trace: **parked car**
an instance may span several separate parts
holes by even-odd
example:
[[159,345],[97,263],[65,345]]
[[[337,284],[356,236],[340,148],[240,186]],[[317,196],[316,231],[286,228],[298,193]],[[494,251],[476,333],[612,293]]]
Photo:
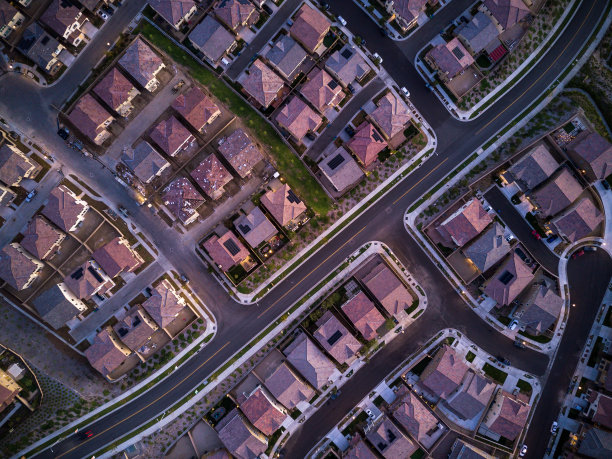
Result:
[[111,15],[113,15],[114,11],[114,9],[107,5],[102,5],[100,9],[102,10],[110,16]]
[[408,98],[410,97],[410,93],[407,89],[406,87],[401,87],[400,90],[404,96]]
[[510,360],[500,355],[498,357],[497,355],[497,360],[501,363],[507,366],[509,366],[511,365]]
[[347,22],[342,16],[338,16],[337,19],[337,20],[341,25],[346,27],[347,26]]
[[181,274],[180,277],[181,282],[185,283],[183,284],[188,284],[190,281],[188,277],[184,274]]
[[586,246],[582,249],[586,252],[593,252],[597,251],[597,247],[595,246]]
[[57,133],[63,140],[67,140],[69,137],[69,130],[65,128],[60,128],[57,132]]
[[517,327],[519,323],[517,319],[513,319],[510,323],[508,328],[511,330],[515,330]]
[[365,411],[368,417],[368,418],[372,419],[376,418],[375,417],[373,413],[370,409],[366,409]]
[[541,235],[535,230],[532,230],[531,235],[532,233],[532,235],[535,239],[539,240],[541,239]]
[[118,210],[124,217],[129,218],[130,214],[128,210],[122,206],[119,206]]
[[573,259],[577,258],[581,256],[585,253],[583,249],[581,249],[577,251],[572,255],[572,259]]
[[325,11],[328,11],[330,7],[328,3],[324,1],[322,1],[321,0],[320,5]]
[[100,10],[99,9],[98,14],[104,21],[108,20],[108,16],[104,11]]
[[554,421],[551,427],[551,433],[552,435],[556,435],[558,432],[558,425],[557,421]]
[[351,137],[353,137],[355,135],[355,131],[353,127],[349,125],[344,128],[345,132]]
[[531,262],[531,260],[519,247],[515,248],[515,252],[526,264],[530,264]]
[[379,64],[381,64],[383,63],[383,59],[382,58],[378,53],[374,53],[372,56],[373,59],[377,61],[378,61]]
[[558,235],[554,234],[550,236],[545,240],[550,243],[551,243],[558,239]]
[[603,187],[607,190],[610,190],[610,185],[606,180],[602,180],[601,182]]
[[526,347],[524,341],[520,339],[516,339],[513,344],[514,344],[515,347],[520,348],[522,349]]
[[35,190],[31,190],[27,195],[25,199],[26,202],[31,202],[34,196],[35,197],[37,193],[37,191]]
[[307,132],[305,136],[308,139],[312,141],[314,141],[316,138],[315,134],[311,132]]
[[508,243],[510,243],[515,239],[513,235],[512,234],[508,234],[505,238],[506,239]]
[[353,84],[349,84],[348,83],[347,88],[353,95],[356,92],[355,88],[351,85]]
[[519,455],[521,457],[525,457],[526,454],[528,449],[526,445],[522,445],[522,446],[520,450]]

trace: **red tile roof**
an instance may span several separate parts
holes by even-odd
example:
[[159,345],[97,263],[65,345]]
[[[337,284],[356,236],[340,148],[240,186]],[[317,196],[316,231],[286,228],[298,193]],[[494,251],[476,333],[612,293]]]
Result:
[[301,402],[307,402],[315,395],[315,391],[300,379],[286,363],[282,363],[265,381],[265,385],[273,396],[288,409],[293,409]]
[[119,109],[121,105],[133,99],[134,91],[137,91],[133,84],[114,66],[99,83],[95,87],[93,91],[110,107],[115,111]]
[[464,362],[463,357],[457,355],[456,351],[445,344],[436,354],[421,375],[419,384],[424,387],[427,391],[433,395],[444,399],[454,391],[461,383],[468,369],[467,365]]
[[261,197],[261,203],[275,219],[280,225],[285,226],[293,221],[306,211],[307,207],[294,193],[291,189],[288,184],[284,184],[275,191],[269,190]]
[[552,223],[559,233],[566,237],[571,242],[575,242],[587,236],[594,231],[599,224],[603,221],[604,217],[590,199],[585,197],[579,201],[576,205],[564,212],[552,221]]
[[186,306],[184,299],[176,294],[174,289],[168,281],[164,280],[156,287],[152,290],[152,295],[143,302],[142,306],[158,325],[163,328],[171,324],[178,315]]
[[257,11],[252,3],[247,0],[221,0],[214,10],[215,15],[231,29],[236,30],[241,26],[245,26],[250,22],[256,22],[259,16]]
[[494,18],[499,22],[503,30],[507,30],[522,20],[530,14],[530,10],[526,5],[523,0],[485,0],[484,5],[491,13]]
[[61,243],[64,239],[65,235],[50,224],[41,216],[37,214],[29,223],[24,233],[24,237],[21,242],[21,246],[35,257],[41,260],[48,258],[55,250],[59,249]]
[[331,23],[323,13],[304,4],[300,9],[296,18],[290,30],[291,36],[298,41],[312,53],[317,47],[329,30]]
[[215,234],[205,242],[203,246],[216,264],[220,266],[223,271],[226,271],[242,261],[249,256],[249,252],[231,230],[228,230],[220,236]]
[[230,164],[236,173],[238,173],[242,178],[246,177],[257,163],[265,158],[257,146],[242,129],[238,129],[230,135],[223,139],[222,143],[217,147],[219,151]]
[[224,186],[232,180],[232,175],[217,158],[213,152],[199,164],[190,174],[199,186],[200,186],[207,196],[214,200],[219,198],[224,193]]
[[73,270],[73,272],[65,277],[63,281],[66,286],[80,299],[90,299],[96,293],[102,294],[113,286],[113,282],[108,279],[97,264],[93,260],[89,260],[84,263]]
[[336,370],[335,366],[303,332],[287,347],[283,351],[291,365],[314,387],[319,390],[325,385]]
[[262,242],[270,240],[278,232],[276,228],[265,215],[259,207],[255,207],[252,211],[245,215],[242,215],[232,223],[238,232],[247,242],[252,248],[258,247]]
[[143,264],[143,260],[137,252],[131,248],[128,241],[122,237],[117,237],[112,240],[92,253],[92,257],[100,266],[109,277],[113,278],[122,273],[134,271]]
[[417,396],[409,390],[406,386],[402,385],[396,393],[396,399],[390,407],[390,412],[395,420],[414,438],[421,443],[425,440],[430,438],[428,433],[437,426],[438,420]]
[[22,178],[33,178],[35,175],[41,168],[40,166],[36,165],[27,157],[22,154],[16,147],[12,147],[5,143],[0,146],[0,180],[8,186],[15,186],[20,182]]
[[395,0],[393,3],[393,8],[397,15],[404,19],[405,21],[409,23],[419,16],[419,14],[423,11],[425,6],[429,2],[426,0]]
[[0,278],[17,290],[23,290],[28,284],[32,276],[39,272],[43,266],[41,262],[31,257],[16,243],[12,243],[3,247],[0,251]]
[[447,399],[447,405],[453,413],[454,413],[460,418],[466,420],[470,420],[480,416],[488,405],[497,387],[495,383],[470,371],[460,390],[449,399]]
[[380,99],[377,104],[377,108],[370,114],[371,117],[385,135],[391,139],[396,135],[404,131],[406,125],[412,117],[411,113],[404,102],[390,92],[388,92],[385,96]]
[[112,336],[116,340],[117,338],[115,334],[110,328],[104,329],[97,334],[91,346],[85,350],[85,355],[93,367],[105,376],[118,369],[127,359],[130,353],[128,349],[123,350],[119,349],[111,337]]
[[531,282],[535,276],[532,273],[532,269],[525,264],[516,253],[512,253],[505,263],[500,267],[492,278],[487,281],[484,292],[498,303],[499,307],[510,304]]
[[302,86],[301,93],[319,112],[324,113],[328,110],[338,105],[344,99],[345,95],[340,85],[323,69],[316,68],[309,73],[307,83]]
[[[603,179],[612,173],[612,145],[604,138],[596,132],[583,131],[568,145],[568,149],[588,165],[592,172],[594,178]],[[583,165],[579,164],[580,168]]]
[[362,281],[368,289],[380,302],[387,312],[391,315],[396,316],[401,315],[403,311],[411,306],[414,299],[410,293],[394,272],[382,261],[372,269],[368,274],[363,277]]
[[110,113],[89,94],[85,94],[77,103],[75,107],[67,118],[75,125],[75,127],[88,137],[91,141],[95,141],[97,136],[107,129],[103,124],[110,119],[114,119]]
[[277,113],[275,119],[280,125],[284,127],[299,141],[310,131],[313,132],[318,129],[322,122],[322,117],[313,110],[303,101],[298,96],[293,96],[291,100]]
[[177,24],[190,12],[192,8],[196,7],[196,3],[192,0],[148,0],[149,5],[161,16],[169,23],[173,26]]
[[58,35],[63,36],[69,27],[75,22],[77,17],[80,13],[79,9],[71,4],[62,0],[52,0],[47,9],[43,13],[40,18],[41,21],[55,31]]
[[175,156],[186,144],[196,139],[193,136],[185,126],[175,117],[171,116],[170,118],[160,121],[153,129],[150,134],[151,139],[167,154],[170,156]]
[[542,143],[533,149],[508,170],[511,175],[511,179],[518,181],[523,191],[526,191],[535,187],[551,176],[560,165],[551,154],[545,144]]
[[426,57],[435,63],[443,75],[450,80],[454,78],[474,63],[474,59],[456,36],[448,43],[437,45],[427,53]]
[[359,433],[357,433],[350,439],[349,447],[346,451],[342,453],[342,459],[377,459],[377,457],[367,445],[364,441]]
[[154,79],[156,74],[159,70],[163,63],[161,59],[141,38],[137,38],[126,50],[124,54],[119,60],[119,64],[140,84],[145,88],[149,82]]
[[133,351],[140,351],[141,347],[145,346],[158,327],[140,306],[136,305],[127,312],[124,318],[118,321],[112,328],[118,335],[120,340]]
[[504,391],[500,391],[488,413],[484,422],[490,430],[507,439],[512,441],[516,439],[525,427],[530,409],[529,405],[524,404],[510,394]]
[[88,208],[86,203],[77,199],[67,187],[61,185],[51,191],[47,203],[41,213],[57,226],[65,232],[69,232],[73,226],[77,224],[79,217],[83,210]]
[[357,129],[357,131],[352,139],[348,142],[347,146],[357,157],[365,167],[369,166],[371,164],[377,159],[378,155],[387,145],[386,141],[384,139],[378,132],[370,122],[363,122]]
[[386,322],[384,318],[369,298],[361,291],[356,295],[345,303],[341,308],[365,339],[369,341],[377,336],[377,329]]
[[402,432],[401,432],[387,416],[383,414],[380,418],[375,421],[372,428],[367,432],[366,437],[375,447],[382,456],[386,459],[409,458],[420,448]]
[[122,155],[121,160],[133,171],[137,178],[145,183],[149,183],[154,177],[170,166],[169,162],[164,158],[147,142],[142,140],[133,148],[127,148]]
[[267,444],[264,437],[245,420],[237,409],[234,409],[222,418],[216,428],[220,439],[224,446],[229,450],[231,454],[239,459],[253,459],[258,457],[266,450]]
[[533,193],[533,197],[544,216],[549,217],[554,215],[561,211],[574,202],[582,192],[582,187],[579,183],[567,169],[563,168],[553,179]]
[[483,231],[493,220],[492,216],[485,210],[478,199],[473,198],[439,225],[450,235],[454,243],[460,247],[464,245]]
[[253,425],[261,431],[264,435],[269,436],[279,429],[281,425],[287,416],[274,405],[260,386],[240,406],[241,410]]
[[599,424],[612,429],[612,398],[609,397],[598,392],[596,402],[597,400],[597,407],[594,416],[592,417],[592,421],[597,424]]
[[315,323],[318,327],[313,336],[321,345],[338,363],[343,364],[349,361],[354,357],[361,347],[359,342],[340,322],[330,311],[326,311],[324,315]]
[[178,218],[184,223],[192,220],[197,210],[205,200],[198,192],[188,179],[184,177],[179,177],[171,182],[163,191],[162,197],[164,204],[174,216]]
[[220,110],[213,100],[209,97],[197,86],[194,86],[184,93],[179,95],[172,103],[172,107],[185,118],[188,123],[195,129],[200,131],[209,123],[221,113]]
[[247,72],[240,77],[239,81],[245,91],[266,109],[276,99],[279,92],[282,88],[284,84],[283,80],[269,67],[259,59],[256,59]]

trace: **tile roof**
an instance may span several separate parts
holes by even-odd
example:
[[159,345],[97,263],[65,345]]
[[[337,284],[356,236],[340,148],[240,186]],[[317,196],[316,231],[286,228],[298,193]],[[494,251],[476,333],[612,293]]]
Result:
[[604,216],[589,198],[585,197],[575,205],[565,211],[560,215],[551,221],[553,225],[559,233],[566,237],[571,242],[575,242],[587,236],[594,231],[599,224],[604,220]]
[[597,407],[594,416],[592,417],[592,421],[597,424],[604,426],[608,428],[612,428],[612,399],[608,396],[598,393],[597,400]]
[[327,69],[329,70],[346,86],[357,80],[361,80],[371,69],[363,57],[359,54],[355,48],[348,44],[341,49],[335,52],[329,57],[325,63]]
[[386,459],[408,458],[420,448],[416,444],[403,434],[387,416],[383,415],[374,425],[365,436],[382,455]]
[[0,251],[0,278],[17,290],[22,290],[27,287],[32,277],[38,273],[43,267],[42,263],[29,255],[16,243],[12,243],[3,247]]
[[47,67],[51,61],[55,59],[54,53],[56,52],[59,46],[59,42],[48,34],[37,22],[32,22],[23,33],[21,39],[16,47],[31,59],[42,69],[46,72],[50,71]]
[[451,237],[456,245],[460,247],[464,245],[479,234],[493,221],[493,217],[486,211],[478,199],[473,198],[450,216],[443,222],[439,226],[443,228]]
[[78,223],[79,217],[85,209],[89,208],[85,202],[77,199],[67,187],[61,185],[52,190],[49,195],[48,201],[42,211],[43,215],[62,230],[68,233]]
[[460,390],[449,399],[447,399],[447,406],[457,415],[462,419],[467,420],[471,420],[480,415],[487,407],[491,399],[495,392],[497,385],[493,382],[471,371],[470,370]]
[[436,354],[420,376],[420,385],[433,395],[445,399],[459,386],[468,370],[467,366],[464,362],[463,357],[457,355],[456,351],[445,344]]
[[342,192],[354,184],[361,180],[365,175],[357,163],[347,151],[344,147],[341,146],[335,149],[332,144],[332,150],[330,154],[317,164],[322,173],[326,176],[333,186],[338,192]]
[[220,439],[224,446],[228,449],[231,454],[239,459],[253,459],[260,456],[267,449],[267,443],[264,437],[260,435],[252,428],[248,424],[239,413],[238,409],[232,409],[219,423],[216,427]]
[[548,149],[544,144],[540,144],[532,150],[509,169],[512,179],[516,180],[524,191],[530,190],[544,181],[552,175],[560,164],[553,158]]
[[77,17],[80,13],[79,9],[68,2],[61,0],[52,0],[48,7],[41,16],[40,20],[62,37],[69,27],[75,22]]
[[495,459],[495,456],[491,455],[480,449],[470,444],[465,442],[458,438],[453,445],[451,453],[448,455],[448,459]]
[[36,296],[32,302],[32,304],[44,321],[51,325],[54,329],[58,329],[66,325],[66,323],[74,318],[86,309],[86,305],[79,301],[75,303],[71,302],[66,296],[71,294],[66,291],[67,287],[63,283],[59,283],[52,286]]
[[364,441],[359,433],[357,433],[351,438],[348,449],[342,453],[342,459],[377,459],[377,457],[370,448]]
[[56,250],[59,249],[61,243],[64,239],[65,235],[50,224],[41,215],[36,215],[29,223],[24,233],[24,237],[21,242],[21,246],[35,257],[41,260],[45,259]]
[[183,148],[187,143],[191,142],[195,139],[189,131],[175,116],[172,116],[167,119],[160,121],[153,129],[150,133],[150,137],[165,153],[171,156],[175,156],[181,148]]
[[15,186],[20,182],[22,178],[32,178],[40,169],[29,158],[25,156],[16,148],[12,148],[6,142],[0,146],[0,180],[8,186]]
[[307,55],[306,51],[289,35],[282,35],[271,47],[265,54],[266,59],[285,77],[289,78],[292,73],[298,68],[305,59]]
[[308,81],[301,88],[301,93],[319,112],[324,113],[328,110],[338,105],[345,97],[342,87],[323,69],[316,68],[308,74]]
[[0,369],[0,413],[13,402],[21,390],[21,388],[11,376],[6,372]]
[[164,158],[147,142],[143,140],[133,148],[127,148],[122,155],[121,159],[124,164],[133,171],[137,178],[143,182],[148,183],[162,170],[170,166],[170,163]]
[[100,0],[80,0],[81,5],[90,11],[94,11],[99,3],[100,3]]
[[384,139],[378,132],[370,122],[363,122],[358,128],[353,138],[347,144],[348,148],[355,154],[365,167],[369,166],[371,164],[377,159],[378,155],[387,145],[386,141]]
[[88,260],[77,268],[70,274],[65,277],[63,281],[66,286],[80,299],[90,299],[96,293],[103,293],[114,285],[112,281],[108,281],[108,277],[102,271],[100,267],[93,260]]
[[348,362],[354,357],[361,347],[359,342],[340,322],[329,310],[315,323],[318,327],[313,336],[321,345],[338,363],[343,364]]
[[208,197],[214,200],[219,198],[224,193],[224,186],[230,182],[233,178],[231,174],[219,160],[214,153],[212,153],[201,162],[191,171],[190,175],[202,189]]
[[491,13],[500,24],[505,31],[522,20],[530,14],[530,10],[525,4],[523,0],[484,0],[484,5]]
[[384,324],[385,320],[381,313],[376,308],[373,302],[367,297],[363,291],[361,291],[345,303],[341,308],[357,329],[363,336],[368,341],[376,337],[378,328]]
[[189,40],[209,59],[214,62],[219,61],[226,52],[233,44],[235,40],[234,36],[228,31],[211,15],[207,15],[192,31],[189,35]]
[[0,0],[0,28],[9,24],[18,12],[16,8],[5,0]]
[[403,283],[385,262],[380,262],[368,273],[362,278],[362,281],[370,292],[376,297],[388,313],[393,316],[401,315],[403,311],[411,306],[414,299]]
[[328,381],[331,376],[336,370],[335,366],[317,347],[305,334],[301,334],[283,351],[287,357],[287,359],[296,370],[314,387],[320,390]]
[[219,4],[214,9],[215,15],[230,28],[236,31],[239,27],[247,25],[249,21],[256,21],[255,17],[258,17],[258,13],[253,4],[248,0],[221,0]]
[[148,0],[149,5],[162,17],[173,26],[177,24],[190,12],[192,8],[196,7],[196,3],[192,0]]
[[284,83],[281,77],[275,74],[273,70],[264,63],[261,59],[256,59],[249,68],[247,73],[245,73],[240,77],[239,81],[245,91],[266,109],[276,98]]
[[204,201],[204,199],[186,177],[178,177],[169,184],[163,191],[162,199],[165,205],[175,217],[179,218],[183,222],[190,222],[197,214],[197,210]]
[[519,322],[521,326],[525,326],[533,333],[539,334],[544,332],[557,321],[565,301],[554,292],[543,285],[540,285],[535,288],[535,291],[527,303],[526,307],[522,308],[522,313],[519,318]]
[[393,8],[396,14],[402,18],[409,23],[416,19],[423,10],[428,1],[429,0],[393,0]]
[[141,38],[137,38],[125,51],[125,52],[118,62],[138,83],[144,87],[153,79],[163,64],[162,60]]
[[504,236],[505,230],[498,222],[494,222],[494,224],[485,232],[478,237],[468,246],[461,251],[481,272],[485,272],[510,252],[511,248],[509,243]]
[[597,179],[603,179],[612,173],[612,145],[604,138],[596,132],[583,131],[568,145],[568,149],[588,164],[594,175]]
[[295,194],[291,189],[288,184],[284,184],[276,190],[268,190],[261,198],[261,203],[281,226],[285,226],[294,220],[306,211],[307,207]]
[[16,197],[17,196],[15,192],[8,187],[5,186],[0,184],[0,207],[4,207],[9,205],[13,202]]
[[612,432],[610,432],[595,428],[589,428],[583,436],[578,452],[582,455],[597,459],[608,459],[612,454]]
[[164,280],[152,290],[152,295],[141,304],[145,310],[160,327],[166,327],[171,324],[180,312],[186,307],[185,300],[177,294],[172,286],[167,280]]
[[259,207],[255,207],[252,211],[245,215],[243,215],[234,221],[234,225],[239,234],[243,237],[252,248],[256,248],[263,242],[268,240],[278,232],[276,228],[265,215]]
[[99,83],[95,87],[93,91],[110,107],[116,111],[121,107],[121,105],[133,99],[139,93],[131,82],[114,66]]
[[389,91],[385,96],[380,99],[377,104],[377,108],[369,115],[387,137],[392,138],[399,133],[404,131],[406,124],[411,120],[412,116],[406,104]]
[[471,20],[457,31],[457,35],[465,40],[465,42],[469,43],[469,46],[474,53],[478,53],[485,49],[488,49],[488,45],[494,40],[496,40],[499,34],[499,31],[494,23],[489,16],[480,11],[471,19]]
[[288,365],[284,361],[265,381],[265,386],[276,399],[288,409],[293,409],[301,402],[307,402],[315,395],[315,391],[298,377]]
[[437,426],[438,420],[419,398],[406,387],[403,384],[396,393],[396,400],[390,405],[390,412],[393,418],[415,439],[421,443],[429,437],[427,433],[432,430]]
[[441,44],[434,47],[425,55],[430,58],[437,66],[440,70],[448,79],[452,79],[474,63],[474,59],[459,40],[456,36],[449,42],[445,44]]
[[525,427],[530,409],[529,405],[527,405],[516,399],[510,394],[504,391],[500,391],[488,413],[484,423],[487,425],[488,429],[509,440],[514,441]]
[[317,10],[312,8],[308,5],[304,4],[300,9],[290,29],[290,34],[298,41],[311,53],[315,51],[321,41],[327,33],[331,25],[331,23],[324,14]]
[[103,246],[99,248],[92,253],[92,257],[100,266],[109,277],[113,278],[122,273],[134,271],[143,264],[143,260],[135,250],[131,248],[129,242],[124,237],[116,237]]
[[223,139],[222,143],[217,147],[219,151],[230,164],[236,173],[242,178],[246,177],[250,173],[254,166],[265,158],[257,146],[242,129],[238,129],[230,135]]
[[295,95],[291,99],[276,115],[275,119],[279,124],[287,129],[297,140],[301,141],[304,136],[310,131],[315,132],[322,123],[322,117],[311,109],[307,104]]
[[216,264],[220,266],[223,271],[226,271],[239,263],[249,256],[249,252],[246,248],[233,232],[229,229],[219,237],[216,233],[205,242],[203,246]]
[[269,436],[279,429],[281,425],[287,416],[276,407],[264,391],[260,385],[245,401],[241,403],[240,408],[250,422],[265,435]]
[[186,119],[185,120],[196,130],[200,131],[215,118],[221,114],[220,110],[213,100],[204,93],[199,87],[194,85],[190,89],[176,97],[171,106]]
[[510,257],[505,262],[487,282],[484,291],[486,294],[497,302],[499,306],[510,304],[530,283],[533,280],[534,276],[530,267],[526,265],[516,253],[512,253]]
[[127,348],[120,349],[114,341],[118,339],[110,327],[104,329],[96,335],[91,346],[85,350],[85,355],[93,367],[105,376],[118,369],[126,360],[131,353]]
[[136,305],[131,308],[122,319],[119,320],[113,327],[113,329],[123,343],[129,348],[134,351],[138,351],[146,344],[158,327],[140,306]]
[[88,93],[78,101],[68,118],[75,126],[80,131],[87,136],[90,140],[95,141],[99,134],[106,130],[104,123],[110,119],[114,119],[110,113]]
[[533,193],[533,197],[544,216],[549,217],[556,214],[574,202],[582,192],[582,187],[579,183],[567,169],[563,168],[553,179]]

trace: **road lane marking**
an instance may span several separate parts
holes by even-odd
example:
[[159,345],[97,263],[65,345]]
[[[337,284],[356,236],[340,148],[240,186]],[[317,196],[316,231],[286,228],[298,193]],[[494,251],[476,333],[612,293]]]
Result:
[[392,203],[395,205],[407,194],[413,189],[417,186],[430,175],[449,159],[447,158],[446,158],[436,166],[424,176],[419,180],[404,193]]
[[58,459],[73,451],[88,442],[94,439],[133,417],[157,402],[166,396],[176,387],[192,376],[196,372],[213,358],[226,347],[231,343],[228,341],[212,355],[202,363],[188,375],[181,380],[174,386],[154,400],[142,408],[119,421],[97,434],[93,436],[56,457]]
[[509,105],[490,121],[475,133],[477,135],[486,128],[505,112],[521,99],[534,85],[538,83],[551,68],[565,52],[572,42],[573,42],[577,35],[583,27],[586,21],[590,16],[595,5],[595,2],[593,2],[591,7],[588,12],[581,24],[574,34],[563,49],[545,71],[541,73],[539,77],[517,98]]

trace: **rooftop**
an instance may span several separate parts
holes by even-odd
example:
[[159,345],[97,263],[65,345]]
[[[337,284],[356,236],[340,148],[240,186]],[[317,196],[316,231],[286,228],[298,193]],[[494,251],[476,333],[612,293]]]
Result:
[[95,87],[93,91],[110,107],[116,111],[121,107],[121,105],[131,100],[136,89],[132,83],[114,66],[100,81]]
[[418,396],[411,392],[406,386],[402,385],[396,393],[396,399],[390,407],[390,412],[393,418],[414,438],[421,443],[428,437],[427,433],[435,428],[438,423],[437,419],[421,400]]
[[164,280],[152,290],[152,295],[141,304],[146,311],[159,326],[163,328],[171,324],[178,315],[186,306],[185,301],[182,297],[178,296],[171,284],[167,280]]
[[240,459],[250,459],[258,457],[267,449],[267,443],[264,436],[262,436],[244,420],[237,409],[234,409],[223,418],[216,427],[221,441],[231,454]]
[[198,208],[205,200],[186,177],[178,177],[169,184],[163,191],[162,197],[164,204],[174,216],[178,218],[183,222],[188,222],[192,220]]
[[265,158],[257,146],[242,129],[238,129],[230,135],[222,140],[224,141],[218,147],[219,151],[240,177],[244,178],[250,173],[254,166]]
[[370,292],[374,295],[390,315],[395,316],[399,315],[412,305],[414,299],[403,283],[385,262],[380,262],[367,274],[362,279],[362,281]]
[[537,186],[551,176],[559,166],[558,162],[553,158],[548,149],[544,144],[539,144],[509,169],[512,179],[516,180],[520,184],[523,191],[529,190]]
[[445,344],[436,354],[427,366],[421,375],[419,384],[432,394],[445,400],[461,383],[468,370],[468,368],[464,361],[463,357],[457,355],[456,351]]
[[373,163],[377,159],[378,155],[387,145],[386,141],[378,132],[370,122],[363,122],[358,128],[353,138],[348,142],[347,146],[357,157],[362,163],[366,167]]
[[582,187],[569,171],[564,167],[555,177],[534,192],[533,197],[544,216],[549,217],[554,215],[561,211],[574,202],[579,197],[582,192]]
[[596,132],[587,131],[583,131],[568,145],[568,149],[587,163],[592,170],[595,177],[599,179],[604,179],[612,173],[612,145],[603,137]]
[[485,49],[492,41],[498,39],[499,31],[493,21],[485,14],[479,11],[469,22],[462,27],[458,29],[457,34],[465,40],[465,42],[469,43],[471,49],[474,53],[478,53]]
[[137,38],[126,50],[118,62],[141,86],[146,87],[149,82],[154,79],[156,74],[159,70],[163,63],[161,59],[141,38]]
[[196,130],[199,131],[221,113],[219,108],[212,99],[205,94],[199,87],[194,85],[190,89],[176,97],[171,106],[186,119],[185,120]]
[[287,416],[277,408],[264,391],[260,385],[245,401],[241,403],[240,408],[250,422],[265,435],[269,436],[279,429],[281,425]]
[[342,192],[354,184],[360,181],[365,175],[357,163],[347,151],[341,146],[336,149],[318,164],[319,168],[338,192]]
[[523,403],[505,391],[500,391],[488,413],[484,422],[490,430],[507,439],[513,442],[519,435],[526,424],[530,409],[529,405]]
[[519,319],[520,326],[526,326],[529,330],[538,334],[542,333],[549,329],[557,320],[560,314],[564,304],[564,300],[553,291],[542,285],[538,285],[525,306]]
[[129,242],[124,237],[116,237],[109,242],[92,253],[92,257],[100,266],[109,277],[113,278],[122,273],[134,271],[143,264],[143,260],[137,252],[131,248]]
[[486,211],[478,199],[473,198],[450,216],[443,222],[438,227],[447,232],[455,244],[460,247],[464,245],[483,231],[493,220],[492,216]]
[[377,102],[377,108],[369,115],[388,138],[392,138],[396,135],[404,131],[406,124],[411,120],[412,116],[406,104],[392,93],[389,92]]
[[302,381],[292,370],[287,363],[282,363],[265,381],[265,385],[272,395],[284,406],[288,409],[293,409],[301,402],[307,402],[314,396],[315,392],[312,388]]
[[331,376],[336,370],[335,366],[317,347],[306,335],[302,333],[294,339],[294,341],[283,351],[287,357],[287,359],[314,388],[320,389],[327,383]]
[[76,128],[88,137],[91,141],[95,141],[99,134],[106,130],[105,124],[109,119],[113,119],[112,115],[88,93],[78,101],[68,118],[75,126]]
[[301,88],[301,93],[319,112],[324,113],[328,110],[338,105],[344,99],[345,95],[341,87],[325,70],[316,68],[308,74],[308,80]]
[[41,215],[36,215],[29,223],[24,233],[24,237],[21,242],[21,246],[31,254],[40,260],[44,260],[53,252],[59,248],[61,242],[66,236],[50,224]]
[[288,184],[284,184],[276,190],[268,190],[261,198],[261,203],[281,226],[285,226],[293,221],[306,211],[307,207],[293,191]]
[[463,420],[470,420],[482,414],[482,413],[488,405],[495,392],[497,385],[491,381],[475,373],[470,371],[460,390],[449,399],[447,399],[447,404],[450,409]]
[[424,8],[427,3],[427,0],[394,0],[393,4],[394,12],[402,18],[409,23],[416,19]]
[[488,230],[478,237],[468,246],[461,251],[481,272],[485,272],[510,252],[511,248],[509,243],[504,236],[505,232],[504,228],[497,222],[495,222]]
[[3,247],[0,251],[0,278],[6,282],[12,287],[17,290],[23,290],[28,284],[32,276],[41,270],[42,266],[41,262],[33,258],[20,248],[18,243],[12,243]]
[[332,313],[329,309],[316,323],[318,327],[313,336],[321,345],[338,363],[342,364],[346,363],[354,357],[361,347],[359,342],[340,322]]
[[246,92],[266,109],[276,98],[284,83],[281,77],[280,77],[260,59],[256,59],[248,69],[248,73],[244,73],[239,80]]
[[137,178],[146,184],[162,170],[170,166],[169,162],[164,158],[147,142],[143,140],[133,148],[128,148],[124,150],[121,159],[124,164],[133,171]]
[[196,3],[192,0],[148,0],[149,5],[162,17],[169,23],[173,25],[177,24],[189,13],[192,8],[196,7]]
[[503,29],[506,30],[513,26],[525,18],[530,14],[530,10],[522,0],[484,0],[484,6],[490,11],[492,15],[500,24]]
[[63,0],[52,0],[48,7],[40,17],[41,21],[48,26],[59,35],[62,37],[67,30],[77,19],[77,18],[81,13],[79,9],[70,3]]
[[534,276],[530,267],[526,265],[516,253],[512,253],[508,259],[498,269],[494,275],[487,282],[484,291],[487,295],[496,301],[499,307],[510,304],[533,280]]
[[42,214],[53,223],[65,232],[69,232],[78,222],[81,214],[88,209],[88,205],[83,201],[77,199],[67,187],[61,185],[51,190],[47,203],[43,209]]
[[299,11],[290,30],[291,35],[305,46],[310,53],[314,52],[323,38],[327,33],[331,25],[331,23],[323,13],[304,4]]
[[254,5],[248,0],[221,0],[219,4],[214,9],[215,15],[231,29],[236,30],[241,26],[246,25],[251,18],[252,15],[258,15]]
[[346,86],[357,80],[361,80],[371,69],[362,56],[357,51],[355,48],[348,44],[341,49],[333,53],[328,59],[325,64],[327,69],[337,76],[338,79]]
[[367,433],[366,437],[376,448],[381,455],[386,459],[408,458],[420,448],[401,432],[386,415],[383,415],[376,423],[374,428]]
[[187,128],[174,116],[170,116],[169,118],[161,121],[156,125],[150,133],[151,138],[168,156],[175,156],[181,148],[182,148],[189,142],[193,141],[194,138]]
[[105,376],[118,369],[126,360],[131,353],[127,348],[122,348],[120,344],[116,344],[117,337],[110,327],[104,329],[96,335],[91,346],[85,350],[85,355],[93,367]]
[[285,128],[300,142],[309,131],[315,132],[322,123],[322,117],[311,109],[311,108],[295,94],[288,103],[284,105],[282,109],[276,114],[275,119],[279,124]]
[[0,181],[1,181],[8,186],[15,186],[20,182],[22,178],[32,178],[37,171],[41,169],[27,157],[22,154],[16,147],[9,146],[9,144],[5,143],[0,146]]
[[345,303],[341,308],[363,337],[368,341],[376,337],[378,328],[385,323],[385,319],[362,290],[359,293]]
[[214,62],[219,61],[235,41],[234,36],[227,30],[211,15],[207,15],[192,31],[189,35],[189,40],[209,59]]
[[287,78],[299,67],[306,57],[307,55],[306,51],[289,35],[282,35],[270,48],[265,55],[266,59],[284,76]]
[[101,294],[112,287],[113,283],[101,272],[101,268],[92,260],[88,260],[77,268],[70,274],[65,277],[63,281],[66,286],[80,299],[90,299],[96,292]]
[[342,459],[377,459],[377,457],[370,448],[365,442],[359,433],[356,433],[351,439],[349,443],[349,447],[346,451],[342,453]]
[[208,197],[214,200],[220,197],[224,191],[224,186],[230,182],[233,178],[231,174],[223,165],[219,160],[214,153],[212,153],[196,166],[196,168],[191,171],[190,175],[202,189]]
[[216,264],[220,266],[223,271],[226,271],[242,261],[249,256],[249,252],[240,241],[233,232],[228,229],[219,237],[216,233],[206,241],[203,246]]
[[604,219],[604,216],[589,198],[585,197],[575,205],[565,211],[551,222],[559,233],[566,237],[571,242],[575,242],[591,234]]
[[450,80],[461,73],[474,63],[474,59],[459,40],[456,36],[450,42],[433,47],[426,55],[433,60],[442,73]]
[[138,304],[129,310],[125,316],[114,325],[113,329],[121,341],[133,351],[139,351],[148,341],[154,332],[158,329],[157,325],[151,320],[143,309]]
[[259,207],[255,207],[252,211],[245,215],[241,215],[238,219],[234,221],[234,225],[239,234],[243,237],[252,248],[256,248],[263,242],[268,240],[277,233],[277,229],[268,219]]

